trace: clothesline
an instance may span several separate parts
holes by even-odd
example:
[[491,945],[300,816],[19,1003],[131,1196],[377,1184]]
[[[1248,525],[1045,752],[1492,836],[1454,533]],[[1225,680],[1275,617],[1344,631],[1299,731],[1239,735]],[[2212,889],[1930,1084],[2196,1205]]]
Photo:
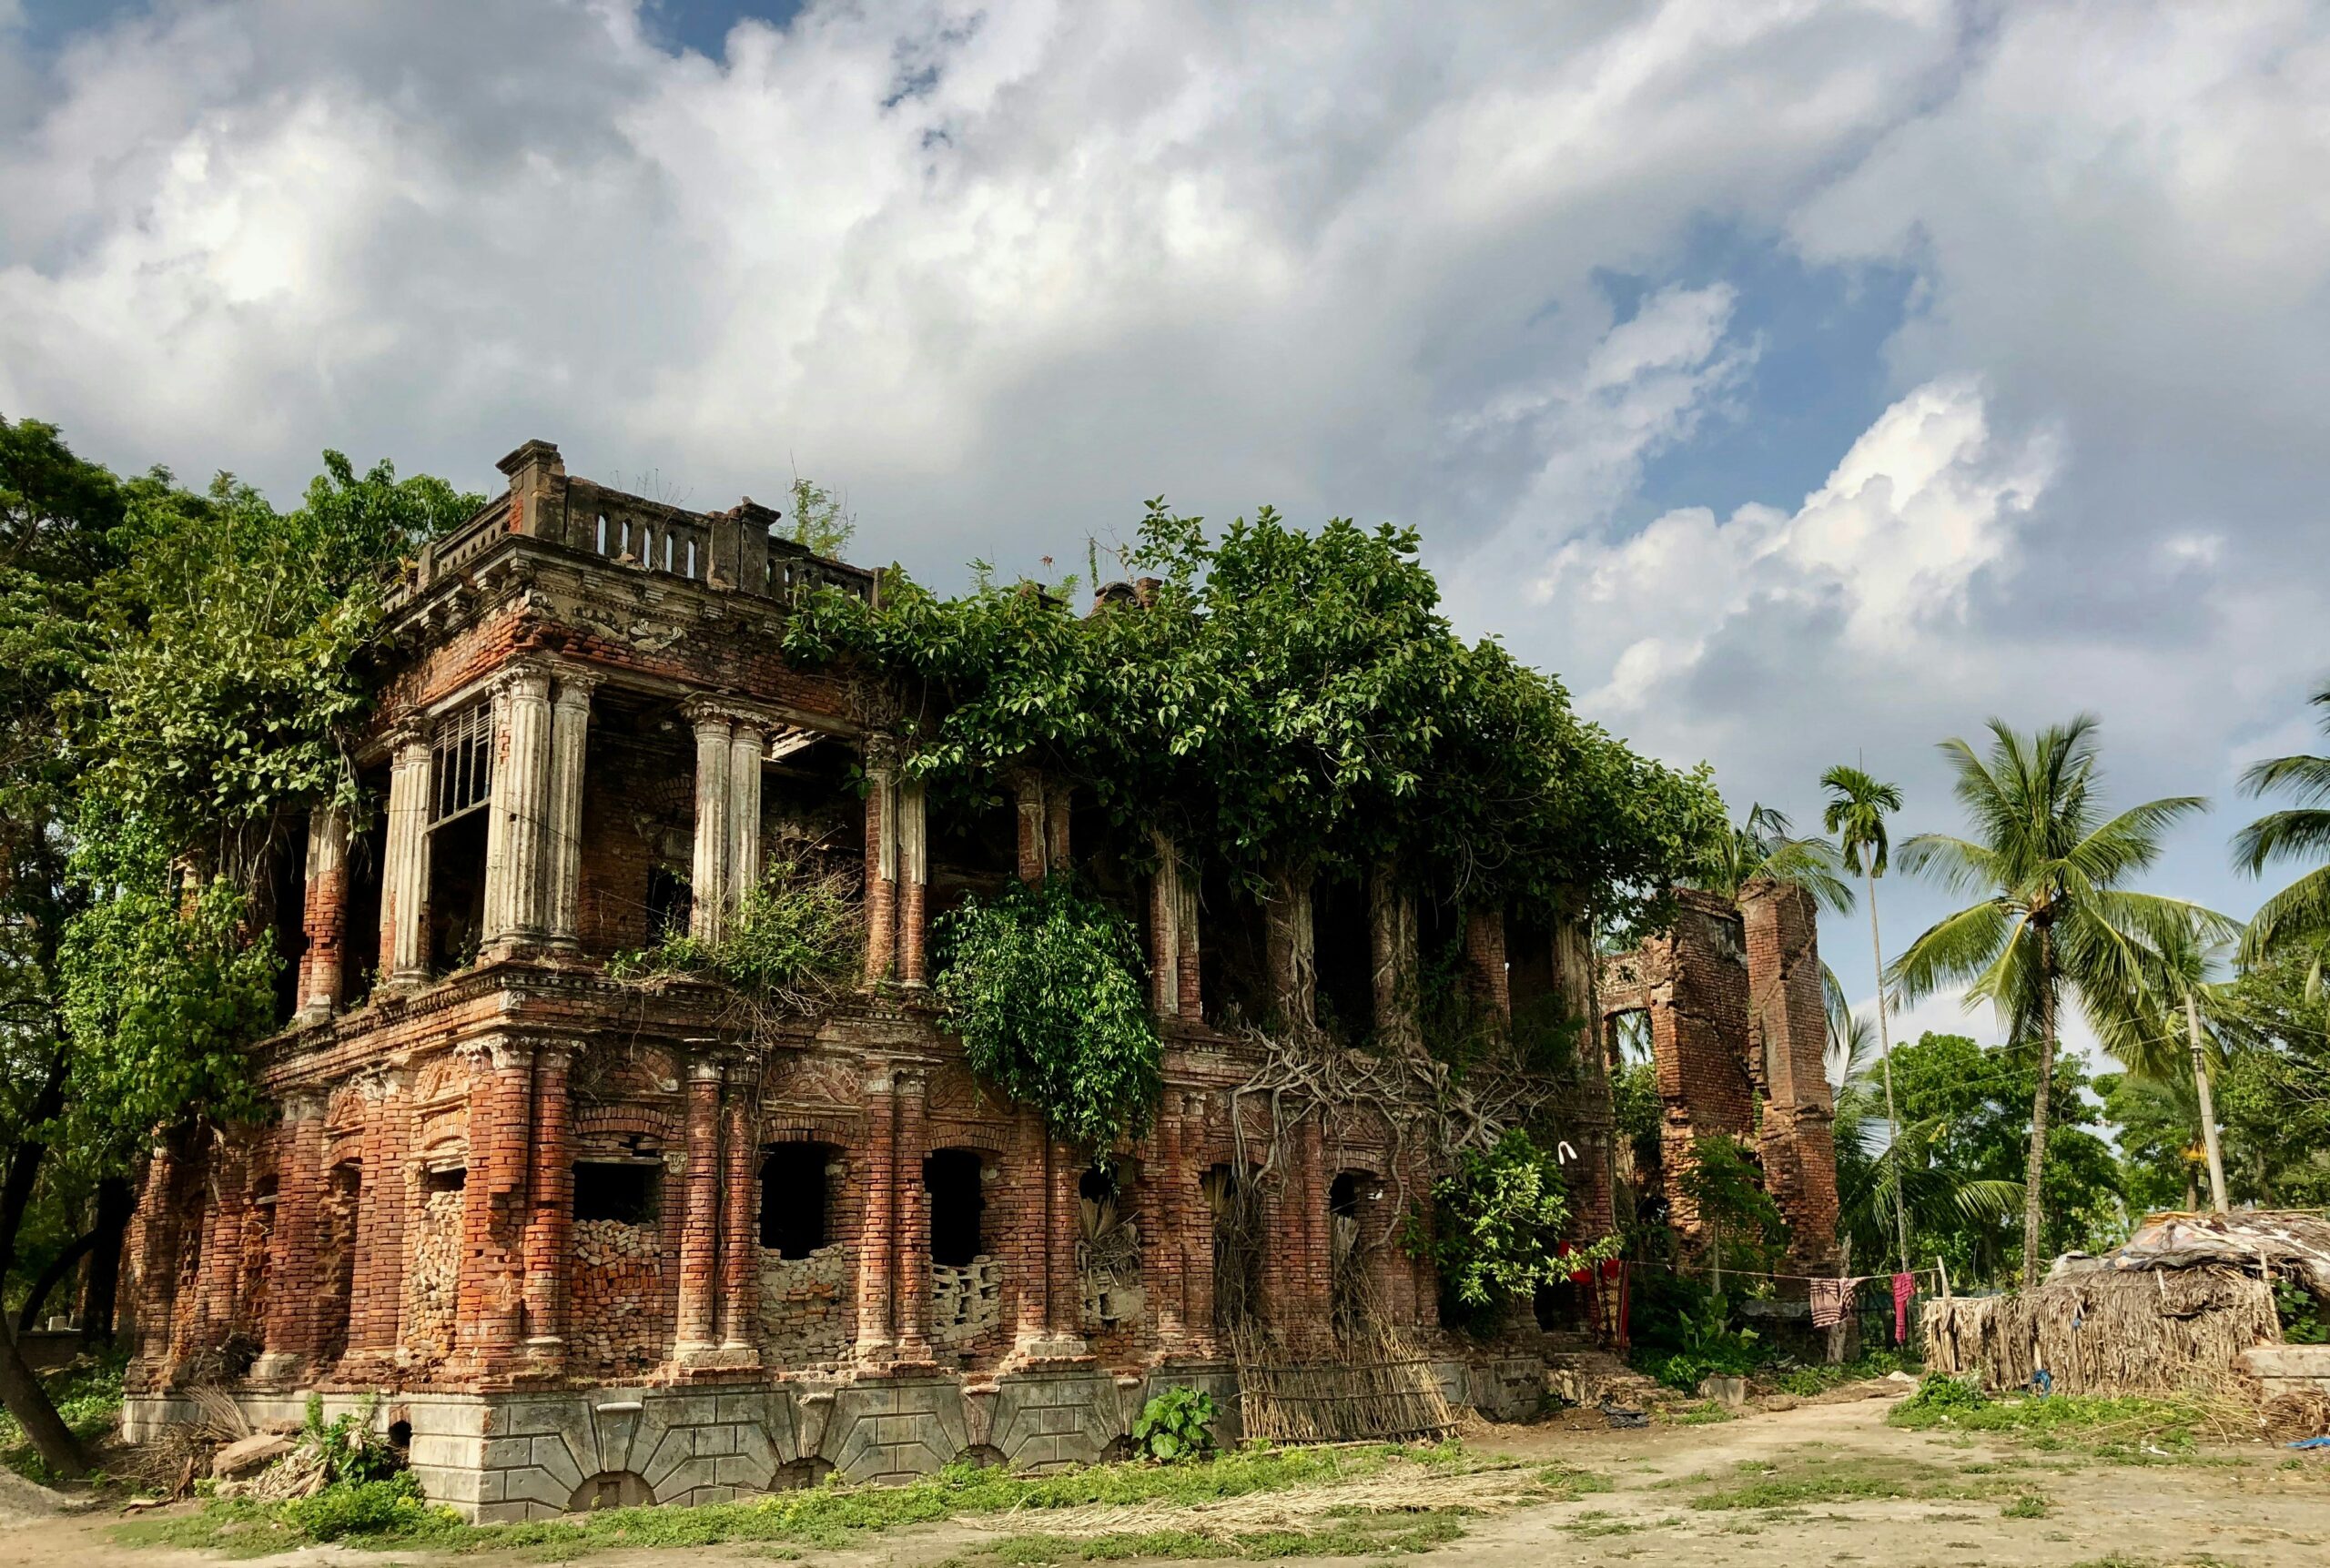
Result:
[[[1890,1280],[1896,1272],[1906,1272],[1915,1277],[1939,1277],[1942,1271],[1936,1266],[1903,1271],[1889,1271],[1859,1276],[1804,1275],[1727,1268],[1719,1271],[1723,1276],[1748,1279],[1763,1279],[1800,1282],[1840,1279],[1855,1281]],[[1688,1277],[1713,1275],[1717,1270],[1704,1267],[1686,1267],[1639,1259],[1624,1259],[1627,1267],[1656,1269]]]

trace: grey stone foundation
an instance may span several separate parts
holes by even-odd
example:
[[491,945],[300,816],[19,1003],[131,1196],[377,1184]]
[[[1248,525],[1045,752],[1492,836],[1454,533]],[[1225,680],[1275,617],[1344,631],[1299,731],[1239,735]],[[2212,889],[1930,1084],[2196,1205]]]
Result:
[[[900,1482],[934,1472],[958,1459],[1033,1472],[1055,1471],[1113,1457],[1147,1398],[1170,1385],[1206,1389],[1224,1413],[1216,1433],[1225,1443],[1238,1441],[1236,1376],[1225,1368],[1193,1367],[1123,1378],[1088,1367],[1031,1371],[968,1383],[954,1376],[782,1381],[771,1386],[714,1388],[627,1387],[482,1395],[417,1393],[383,1397],[374,1416],[378,1424],[410,1423],[410,1462],[426,1496],[480,1523],[540,1519],[608,1502],[695,1504],[748,1499],[815,1482],[828,1474],[848,1482]],[[137,1442],[195,1413],[188,1401],[167,1395],[136,1395],[125,1403],[124,1437]],[[235,1396],[254,1424],[302,1420],[305,1394],[247,1392]],[[326,1419],[362,1406],[362,1394],[325,1394]]]

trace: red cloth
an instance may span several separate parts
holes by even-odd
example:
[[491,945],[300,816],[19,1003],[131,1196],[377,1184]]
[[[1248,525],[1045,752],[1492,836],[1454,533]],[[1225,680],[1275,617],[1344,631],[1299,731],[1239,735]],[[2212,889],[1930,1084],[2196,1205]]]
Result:
[[1915,1292],[1915,1277],[1913,1273],[1897,1272],[1893,1277],[1894,1321],[1895,1341],[1897,1345],[1906,1343],[1908,1309]]

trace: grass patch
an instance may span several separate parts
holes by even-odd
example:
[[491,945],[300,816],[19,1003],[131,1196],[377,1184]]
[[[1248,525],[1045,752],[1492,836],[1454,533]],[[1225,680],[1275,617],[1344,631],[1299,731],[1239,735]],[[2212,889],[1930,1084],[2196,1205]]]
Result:
[[2138,1396],[1991,1396],[1955,1378],[1928,1377],[1916,1393],[1888,1412],[1888,1423],[1909,1430],[1996,1432],[2025,1439],[2040,1449],[2073,1448],[2103,1458],[2135,1463],[2193,1462],[2198,1435],[2208,1424],[2209,1411],[2196,1401]]
[[1538,1484],[1556,1501],[1568,1502],[1586,1495],[1608,1492],[1615,1489],[1615,1482],[1609,1478],[1599,1473],[1560,1464],[1552,1464],[1539,1470],[1536,1478]]
[[1689,1506],[1697,1511],[1768,1510],[1872,1500],[1971,1501],[1997,1494],[2001,1483],[1987,1480],[1965,1481],[1950,1471],[1913,1460],[1883,1458],[1840,1459],[1790,1457],[1776,1462],[1747,1461],[1735,1467],[1730,1484],[1692,1499]]
[[1423,1511],[1358,1512],[1313,1530],[1281,1529],[1217,1533],[1180,1529],[1119,1533],[1084,1538],[1032,1533],[1003,1538],[989,1550],[994,1557],[1008,1564],[1031,1564],[1144,1559],[1267,1559],[1300,1556],[1370,1556],[1422,1553],[1460,1538],[1463,1533],[1460,1510],[1452,1508]]
[[[128,1353],[126,1346],[96,1360],[78,1359],[68,1366],[43,1375],[41,1379],[66,1425],[86,1444],[96,1442],[117,1428],[123,1398],[123,1378]],[[20,1425],[4,1411],[0,1411],[0,1464],[41,1485],[56,1485],[56,1477],[28,1442]]]
[[2019,1496],[2001,1509],[2001,1517],[2015,1519],[2038,1519],[2047,1517],[2051,1506],[2050,1500],[2041,1494],[2026,1493]]
[[1656,1419],[1665,1423],[1684,1426],[1718,1424],[1737,1419],[1737,1413],[1717,1401],[1705,1401],[1695,1404],[1663,1408],[1656,1412]]
[[[574,1553],[614,1547],[687,1547],[754,1541],[827,1549],[846,1546],[881,1532],[956,1517],[1155,1502],[1195,1503],[1271,1491],[1357,1481],[1404,1463],[1453,1472],[1473,1462],[1457,1444],[1419,1447],[1252,1449],[1197,1463],[1160,1466],[1135,1462],[1095,1466],[1048,1477],[1018,1477],[999,1470],[955,1465],[927,1480],[895,1487],[823,1486],[749,1502],[686,1508],[653,1506],[613,1509],[527,1523],[472,1526],[461,1522],[449,1511],[419,1505],[382,1511],[361,1528],[341,1530],[334,1538],[377,1546],[433,1546],[463,1553],[518,1549]],[[115,1527],[115,1539],[125,1544],[166,1544],[248,1556],[286,1550],[319,1539],[292,1505],[214,1501],[191,1518],[133,1522]],[[1252,1543],[1233,1554],[1270,1554]]]

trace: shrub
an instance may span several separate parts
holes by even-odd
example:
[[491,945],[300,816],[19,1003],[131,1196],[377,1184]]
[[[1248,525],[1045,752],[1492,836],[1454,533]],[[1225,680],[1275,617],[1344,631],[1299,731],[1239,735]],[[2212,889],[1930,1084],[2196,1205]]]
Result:
[[850,879],[839,872],[824,871],[787,859],[772,864],[760,883],[744,896],[718,942],[705,942],[687,934],[671,936],[652,948],[618,954],[610,968],[617,977],[634,978],[664,974],[686,974],[718,981],[745,997],[795,1011],[807,1011],[845,986],[858,966],[863,941],[863,914]]
[[1081,892],[1069,876],[1052,876],[1038,889],[1014,885],[990,903],[970,898],[938,922],[940,969],[934,989],[947,1027],[960,1036],[970,1067],[1014,1100],[1038,1109],[1056,1137],[1102,1155],[1119,1138],[1143,1131],[1161,1095],[1161,1049],[1143,994],[1136,941],[1129,925],[1110,908]]
[[350,1537],[409,1534],[441,1522],[446,1512],[426,1504],[418,1482],[410,1472],[401,1472],[383,1479],[345,1482],[329,1485],[313,1495],[279,1504],[277,1516],[286,1524],[314,1541],[328,1542]]
[[1164,1463],[1201,1457],[1214,1446],[1210,1426],[1219,1414],[1215,1403],[1208,1392],[1175,1385],[1149,1400],[1132,1426],[1130,1435],[1137,1452]]
[[1553,1153],[1539,1147],[1525,1129],[1513,1128],[1491,1148],[1467,1150],[1459,1155],[1454,1170],[1433,1186],[1438,1222],[1428,1239],[1412,1227],[1409,1247],[1431,1257],[1444,1285],[1464,1315],[1490,1316],[1507,1300],[1528,1298],[1540,1287],[1615,1255],[1618,1240],[1609,1237],[1581,1251],[1556,1252],[1569,1212],[1565,1186]]

